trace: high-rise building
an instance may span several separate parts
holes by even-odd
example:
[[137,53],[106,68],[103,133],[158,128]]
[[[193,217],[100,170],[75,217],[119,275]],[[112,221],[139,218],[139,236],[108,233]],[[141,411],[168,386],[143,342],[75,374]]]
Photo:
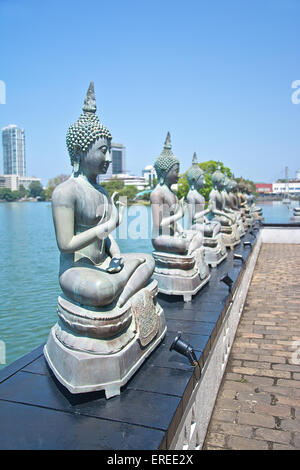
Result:
[[153,166],[151,165],[147,165],[142,171],[143,176],[148,183],[149,186],[152,186],[153,184],[154,179],[158,178],[157,177],[156,172]]
[[116,143],[112,143],[111,146],[111,159],[112,163],[110,164],[106,174],[101,175],[97,176],[99,181],[104,181],[112,178],[113,176],[114,175],[119,174],[117,175],[122,174],[126,172],[125,164],[125,160],[126,146],[125,148],[122,144]]
[[25,136],[24,129],[20,128],[12,124],[2,129],[3,158],[3,171],[5,175],[10,175],[26,176],[25,151]]

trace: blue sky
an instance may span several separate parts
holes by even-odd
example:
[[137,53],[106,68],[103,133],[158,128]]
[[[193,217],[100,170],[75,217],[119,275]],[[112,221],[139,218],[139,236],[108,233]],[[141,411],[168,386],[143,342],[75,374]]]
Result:
[[[27,174],[41,177],[44,184],[53,176],[71,171],[65,144],[65,136],[68,126],[79,118],[89,81],[94,80],[99,119],[111,131],[114,141],[123,143],[127,149],[127,171],[140,175],[145,164],[151,164],[161,151],[168,130],[171,134],[174,154],[180,159],[182,172],[189,168],[195,150],[199,161],[213,159],[223,161],[237,175],[257,181],[270,182],[284,175],[285,166],[289,166],[289,177],[300,167],[300,106],[292,103],[292,82],[300,79],[299,59],[300,0],[109,0],[51,0],[0,0],[0,79],[6,83],[6,104],[0,104],[0,128],[13,123],[25,128],[27,165]],[[2,147],[0,169],[2,173]]]

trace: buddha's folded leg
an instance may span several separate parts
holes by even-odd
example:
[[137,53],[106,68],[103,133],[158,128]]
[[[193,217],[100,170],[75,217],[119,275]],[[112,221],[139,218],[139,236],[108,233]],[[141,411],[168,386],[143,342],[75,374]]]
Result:
[[103,270],[96,267],[72,267],[63,272],[60,276],[60,285],[65,295],[70,299],[84,305],[97,307],[107,305],[113,302],[120,293],[133,273],[143,260],[136,258],[126,259],[124,255],[124,266],[120,272],[111,274]]
[[201,247],[202,245],[203,247],[203,235],[202,231],[198,231],[196,232],[191,230],[186,232],[188,235],[188,237],[191,233],[194,234],[193,237],[191,237],[189,245],[188,252],[189,255],[193,253],[196,249]]
[[213,237],[215,237],[221,230],[221,226],[220,222],[216,221],[211,221],[213,222],[209,222],[209,224],[212,228],[213,232]]
[[222,226],[230,226],[231,224],[231,222],[227,217],[223,216],[218,216],[220,217],[216,217],[215,220],[219,222]]
[[133,295],[139,290],[143,288],[149,281],[153,273],[155,267],[155,263],[154,259],[151,255],[140,253],[130,253],[128,254],[121,254],[125,261],[125,264],[133,259],[134,260],[139,259],[141,263],[139,265],[134,271],[128,281],[124,288],[124,289],[119,298],[117,304],[121,308],[130,298]]
[[153,240],[153,245],[155,249],[155,250],[169,253],[173,253],[184,254],[187,252],[188,248],[188,241],[186,238],[171,236],[162,235],[154,239]]

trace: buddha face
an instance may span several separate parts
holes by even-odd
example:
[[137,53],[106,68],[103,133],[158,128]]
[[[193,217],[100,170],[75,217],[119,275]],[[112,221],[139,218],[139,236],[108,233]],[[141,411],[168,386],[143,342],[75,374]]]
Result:
[[174,164],[169,171],[166,176],[165,181],[168,186],[170,186],[177,183],[179,178],[179,166],[178,164]]
[[80,161],[80,168],[83,173],[88,177],[93,178],[100,174],[106,174],[110,163],[111,163],[110,152],[111,145],[109,140],[105,138],[99,138],[91,145],[87,151],[81,156]]

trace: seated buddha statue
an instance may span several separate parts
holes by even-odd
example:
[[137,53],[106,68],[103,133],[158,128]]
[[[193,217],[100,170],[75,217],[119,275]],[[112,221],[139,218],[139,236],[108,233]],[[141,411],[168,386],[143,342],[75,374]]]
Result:
[[245,186],[245,196],[247,203],[248,208],[249,206],[250,212],[255,222],[256,221],[263,220],[263,212],[261,207],[255,205],[255,197],[251,186],[248,182]]
[[238,232],[235,215],[228,210],[224,206],[224,200],[221,192],[224,188],[225,184],[224,176],[219,167],[212,175],[212,180],[213,188],[209,196],[209,207],[211,211],[214,216],[213,220],[218,220],[221,224],[221,232],[223,236],[223,240],[226,247],[233,249],[234,246],[240,242],[240,238]]
[[189,212],[190,228],[203,233],[204,237],[203,243],[205,250],[205,259],[208,264],[213,267],[217,266],[222,261],[227,257],[226,247],[223,242],[221,231],[221,223],[215,220],[210,221],[206,216],[212,212],[209,208],[205,209],[205,197],[198,191],[205,186],[204,174],[203,170],[198,165],[196,153],[194,153],[191,167],[188,170],[186,174],[188,183],[190,188],[186,198]]
[[155,162],[154,167],[157,173],[158,183],[152,192],[150,198],[153,222],[152,237],[152,243],[155,250],[153,254],[155,261],[154,277],[158,280],[159,291],[170,295],[183,295],[185,301],[189,301],[194,294],[209,280],[209,268],[204,259],[203,233],[192,230],[186,230],[180,225],[187,208],[183,198],[179,201],[171,186],[177,183],[179,175],[179,160],[173,155],[170,137],[168,132],[162,152]]
[[249,207],[247,203],[246,188],[246,184],[242,177],[237,185],[238,189],[237,194],[237,199],[240,210],[245,219],[245,223],[247,227],[252,227],[254,220],[251,214],[250,208]]
[[238,191],[239,191],[238,186],[238,184],[234,178],[230,179],[230,180],[227,188],[231,207],[235,213],[237,213],[242,222],[243,226],[243,232],[245,233],[247,229],[247,224],[245,224],[246,218],[239,204]]
[[[116,192],[110,197],[103,187],[97,181],[97,175],[106,173],[110,163],[111,135],[108,129],[101,123],[96,115],[96,105],[93,82],[91,82],[83,107],[83,112],[76,123],[69,127],[66,140],[73,171],[71,177],[55,188],[52,197],[52,208],[57,244],[60,251],[59,282],[64,295],[59,297],[58,302],[59,321],[52,330],[44,352],[50,366],[61,382],[73,393],[105,389],[107,397],[120,393],[120,387],[134,371],[136,365],[147,352],[136,343],[153,348],[166,330],[162,309],[154,307],[153,299],[157,293],[157,282],[151,280],[154,269],[154,260],[151,255],[140,253],[121,254],[117,243],[111,234],[121,222],[124,205],[115,202]],[[143,325],[152,323],[152,331],[147,333]],[[115,369],[108,369],[108,360]]]
[[237,205],[237,200],[233,192],[233,188],[235,188],[237,184],[233,179],[230,179],[228,175],[225,175],[224,188],[222,192],[223,199],[224,203],[224,207],[226,211],[230,211],[230,213],[234,214],[236,218],[236,221],[240,237],[245,236],[245,230],[241,213]]

